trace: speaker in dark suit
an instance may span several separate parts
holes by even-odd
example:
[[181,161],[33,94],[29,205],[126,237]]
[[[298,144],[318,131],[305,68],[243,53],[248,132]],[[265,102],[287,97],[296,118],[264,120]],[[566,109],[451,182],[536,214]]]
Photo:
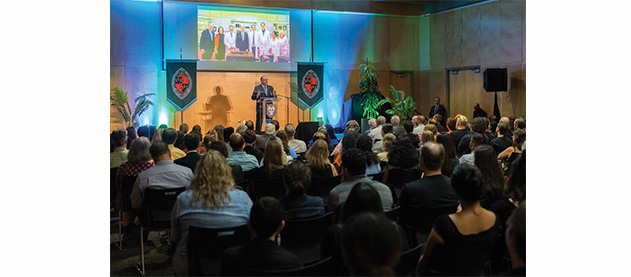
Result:
[[268,78],[265,74],[260,78],[261,84],[256,86],[255,87],[251,99],[257,101],[256,108],[257,115],[256,126],[256,132],[260,132],[262,124],[264,120],[263,115],[265,114],[261,114],[262,103],[258,101],[261,97],[276,97],[276,93],[273,87],[268,85]]

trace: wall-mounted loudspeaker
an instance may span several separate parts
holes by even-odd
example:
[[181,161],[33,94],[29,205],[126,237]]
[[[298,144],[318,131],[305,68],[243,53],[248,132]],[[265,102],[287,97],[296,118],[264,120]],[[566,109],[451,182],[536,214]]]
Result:
[[507,68],[486,68],[483,73],[483,85],[484,89],[488,92],[507,91]]

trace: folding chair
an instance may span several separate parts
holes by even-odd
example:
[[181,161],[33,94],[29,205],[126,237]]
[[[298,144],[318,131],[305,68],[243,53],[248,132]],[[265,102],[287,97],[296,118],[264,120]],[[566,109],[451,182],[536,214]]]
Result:
[[287,195],[287,191],[284,185],[283,180],[268,180],[254,179],[252,185],[252,196],[254,201],[262,197],[267,196],[273,197],[277,199],[282,199]]
[[243,273],[244,276],[332,276],[332,257],[327,257],[327,258],[311,263],[307,264],[300,268],[283,270],[274,270],[252,269],[245,269]]
[[314,218],[286,220],[285,228],[284,228],[280,235],[281,241],[280,246],[295,253],[298,256],[304,261],[316,260],[320,258],[320,243],[322,238],[332,223],[333,212],[328,213]]
[[214,229],[189,226],[187,246],[187,252],[189,276],[198,276],[215,275],[219,274],[220,259],[223,252],[227,249],[234,246],[245,245],[250,241],[250,234],[247,225],[240,226],[229,228]]
[[328,196],[331,190],[340,183],[342,174],[328,178],[312,178],[311,184],[306,188],[306,194],[313,196],[318,196],[322,198],[325,204],[328,203]]

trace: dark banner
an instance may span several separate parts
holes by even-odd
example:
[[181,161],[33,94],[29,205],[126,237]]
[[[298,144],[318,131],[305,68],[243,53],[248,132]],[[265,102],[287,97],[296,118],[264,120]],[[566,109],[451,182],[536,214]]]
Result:
[[297,68],[298,90],[298,97],[305,105],[311,108],[323,100],[324,90],[324,76],[323,72],[324,63],[298,62]]
[[196,60],[166,60],[167,100],[175,106],[181,111],[185,110],[189,106],[196,101],[197,92],[196,91]]

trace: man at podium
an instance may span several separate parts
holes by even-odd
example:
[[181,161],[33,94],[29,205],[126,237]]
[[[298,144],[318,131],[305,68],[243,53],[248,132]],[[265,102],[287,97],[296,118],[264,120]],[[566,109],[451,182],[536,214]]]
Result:
[[256,130],[258,133],[261,129],[262,124],[264,120],[264,116],[267,118],[266,114],[261,114],[262,108],[263,103],[258,100],[264,97],[276,97],[276,93],[273,87],[268,85],[268,76],[264,75],[260,77],[261,84],[256,86],[255,87],[251,99],[257,101],[256,108],[257,115],[256,126]]

